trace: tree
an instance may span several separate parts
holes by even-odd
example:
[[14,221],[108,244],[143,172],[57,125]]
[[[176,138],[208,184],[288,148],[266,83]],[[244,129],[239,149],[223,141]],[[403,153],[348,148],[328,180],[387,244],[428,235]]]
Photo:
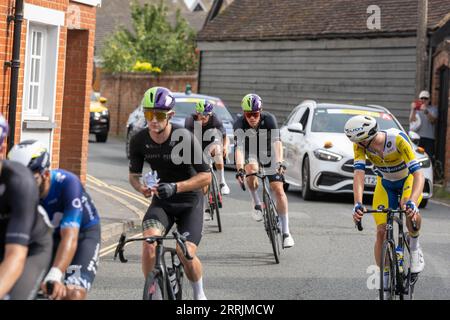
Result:
[[176,11],[175,22],[172,26],[168,19],[168,10],[162,0],[157,4],[147,4],[141,5],[135,0],[130,5],[132,21],[132,30],[128,30],[123,26],[119,26],[116,32],[106,39],[101,55],[102,55],[104,70],[112,72],[123,72],[132,71],[137,61],[152,63],[150,64],[159,68],[164,72],[171,71],[189,71],[196,70],[198,65],[197,57],[195,51],[195,32],[181,15],[179,10]]

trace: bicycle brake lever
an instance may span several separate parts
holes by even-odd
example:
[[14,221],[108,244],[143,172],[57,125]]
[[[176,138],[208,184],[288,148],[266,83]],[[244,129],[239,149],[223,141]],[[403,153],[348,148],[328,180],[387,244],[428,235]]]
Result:
[[[193,258],[189,253],[185,244],[184,241],[186,241],[185,236],[180,235],[178,232],[174,231],[173,234],[174,237],[176,241],[179,245],[183,252],[183,254],[188,260],[192,260]],[[183,241],[182,239],[183,237]]]
[[124,256],[124,246],[126,242],[126,234],[124,233],[122,233],[120,237],[119,242],[116,248],[114,256],[114,260],[116,260],[117,256],[118,254],[119,256],[119,258],[122,263],[126,263],[128,261]]

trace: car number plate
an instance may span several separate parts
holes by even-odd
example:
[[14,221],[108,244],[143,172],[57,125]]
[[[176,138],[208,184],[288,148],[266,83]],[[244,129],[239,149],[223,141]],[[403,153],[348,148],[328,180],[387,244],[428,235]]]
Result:
[[375,176],[365,176],[365,184],[368,185],[372,186],[376,185],[377,179],[377,177]]

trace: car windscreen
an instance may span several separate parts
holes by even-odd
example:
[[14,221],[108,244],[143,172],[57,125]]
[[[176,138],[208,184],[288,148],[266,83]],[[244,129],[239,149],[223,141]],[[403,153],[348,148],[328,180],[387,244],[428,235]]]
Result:
[[[175,111],[175,116],[178,117],[182,117],[184,118],[194,113],[195,113],[195,106],[197,101],[177,101],[173,110]],[[221,101],[220,100],[214,108],[213,111],[222,121],[228,121],[233,122],[233,119],[231,115]]]
[[330,108],[317,108],[314,113],[311,129],[312,132],[319,132],[342,133],[344,132],[344,127],[347,121],[352,117],[358,115],[366,115],[374,117],[379,125],[380,130],[384,130],[394,128],[401,130],[390,114],[382,112],[358,109]]

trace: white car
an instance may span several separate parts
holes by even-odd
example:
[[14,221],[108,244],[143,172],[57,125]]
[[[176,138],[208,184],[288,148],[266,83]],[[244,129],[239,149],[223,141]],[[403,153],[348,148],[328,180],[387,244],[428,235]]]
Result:
[[[318,103],[308,99],[295,108],[291,113],[280,130],[281,139],[283,143],[284,157],[287,170],[285,176],[285,189],[292,185],[302,188],[302,195],[305,200],[311,200],[317,192],[336,193],[353,193],[353,148],[352,144],[343,132],[344,125],[350,117],[361,114],[370,115],[376,118],[381,130],[395,128],[406,132],[397,120],[386,108],[379,106],[360,106],[324,103]],[[425,178],[425,183],[421,207],[425,207],[428,200],[432,196],[433,172],[430,159],[422,149],[413,144],[418,160],[422,166]],[[367,160],[365,180],[365,194],[373,194],[376,183],[376,174],[372,171],[373,165]]]

